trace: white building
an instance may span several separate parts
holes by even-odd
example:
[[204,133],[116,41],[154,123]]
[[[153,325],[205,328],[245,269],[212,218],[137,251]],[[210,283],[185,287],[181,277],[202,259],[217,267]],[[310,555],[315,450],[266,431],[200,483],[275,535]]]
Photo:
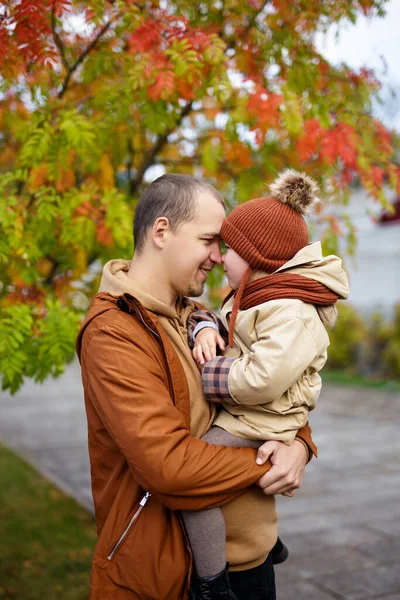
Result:
[[393,306],[400,302],[400,198],[389,192],[388,197],[397,211],[392,216],[382,215],[382,210],[378,203],[371,200],[362,188],[356,188],[352,194],[349,206],[345,208],[357,229],[357,245],[354,258],[344,255],[345,266],[350,278],[350,292],[349,301],[363,312],[368,313],[376,309],[388,315],[392,312]]

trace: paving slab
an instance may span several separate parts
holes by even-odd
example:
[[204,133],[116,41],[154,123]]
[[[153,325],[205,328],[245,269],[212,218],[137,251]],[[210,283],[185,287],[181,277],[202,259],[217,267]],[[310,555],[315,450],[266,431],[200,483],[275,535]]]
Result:
[[389,538],[381,540],[377,542],[364,542],[357,544],[357,550],[362,553],[370,557],[375,558],[387,566],[391,563],[400,567],[400,539],[396,537],[391,539]]
[[400,592],[398,593],[386,595],[380,595],[375,597],[374,600],[399,600],[400,598]]
[[339,599],[344,597],[338,595],[311,581],[306,581],[300,580],[295,583],[287,581],[285,577],[278,575],[276,578],[277,600],[297,600],[301,599],[308,600],[326,600]]
[[389,593],[400,599],[400,571],[398,568],[392,569],[382,566],[373,569],[365,569],[342,573],[338,573],[330,575],[320,575],[315,578],[315,583],[319,583],[327,589],[348,600],[364,600],[375,599],[377,596]]
[[[279,531],[290,550],[289,560],[276,568],[278,600],[328,600],[334,598],[341,600],[400,600],[400,471],[399,467],[400,445],[400,395],[369,389],[359,389],[324,385],[317,409],[309,416],[314,438],[319,448],[319,459],[313,460],[307,468],[302,487],[293,498],[278,497]],[[88,509],[92,511],[87,443],[87,429],[79,365],[75,361],[58,380],[50,380],[41,386],[28,381],[14,397],[3,391],[0,396],[0,440],[27,459],[41,472]]]
[[369,530],[365,528],[365,524],[361,523],[362,524],[352,524],[349,526],[345,526],[334,528],[328,528],[311,531],[307,537],[315,544],[336,545],[343,547],[349,546],[350,547],[360,547],[363,543],[375,545],[380,543],[383,541],[391,541],[391,538],[385,532],[377,530]]

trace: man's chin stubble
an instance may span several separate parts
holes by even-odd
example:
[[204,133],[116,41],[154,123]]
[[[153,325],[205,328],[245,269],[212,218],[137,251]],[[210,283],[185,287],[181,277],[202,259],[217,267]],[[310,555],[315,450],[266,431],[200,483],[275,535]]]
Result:
[[199,285],[195,286],[194,284],[190,284],[188,287],[187,291],[186,296],[191,297],[198,297],[202,295],[204,289],[204,285]]

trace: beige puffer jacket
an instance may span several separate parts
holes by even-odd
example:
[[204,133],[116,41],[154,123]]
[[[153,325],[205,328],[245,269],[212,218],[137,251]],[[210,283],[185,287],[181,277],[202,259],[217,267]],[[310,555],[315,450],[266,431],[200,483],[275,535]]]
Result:
[[[225,356],[238,358],[230,367],[228,383],[231,402],[222,402],[223,408],[214,423],[233,434],[244,438],[266,440],[272,439],[291,444],[298,430],[307,422],[308,412],[315,407],[321,388],[321,379],[319,373],[326,361],[329,338],[324,324],[334,321],[336,311],[331,307],[325,309],[294,299],[280,299],[266,302],[246,310],[239,311],[236,319],[234,336],[235,348],[226,350]],[[344,299],[348,296],[348,281],[340,258],[334,255],[323,257],[320,242],[305,247],[296,254],[294,258],[277,270],[305,276],[320,282]],[[221,318],[227,330],[233,305],[233,297],[222,308]],[[265,276],[265,273],[255,273],[252,278]]]

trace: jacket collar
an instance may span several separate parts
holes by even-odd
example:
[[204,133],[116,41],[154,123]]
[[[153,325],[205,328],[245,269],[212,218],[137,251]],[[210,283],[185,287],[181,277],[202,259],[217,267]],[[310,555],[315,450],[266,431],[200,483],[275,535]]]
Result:
[[284,271],[302,265],[308,264],[312,262],[322,260],[323,256],[322,251],[321,242],[317,241],[319,242],[312,243],[299,250],[293,258],[287,262],[281,267],[275,271],[276,273]]

